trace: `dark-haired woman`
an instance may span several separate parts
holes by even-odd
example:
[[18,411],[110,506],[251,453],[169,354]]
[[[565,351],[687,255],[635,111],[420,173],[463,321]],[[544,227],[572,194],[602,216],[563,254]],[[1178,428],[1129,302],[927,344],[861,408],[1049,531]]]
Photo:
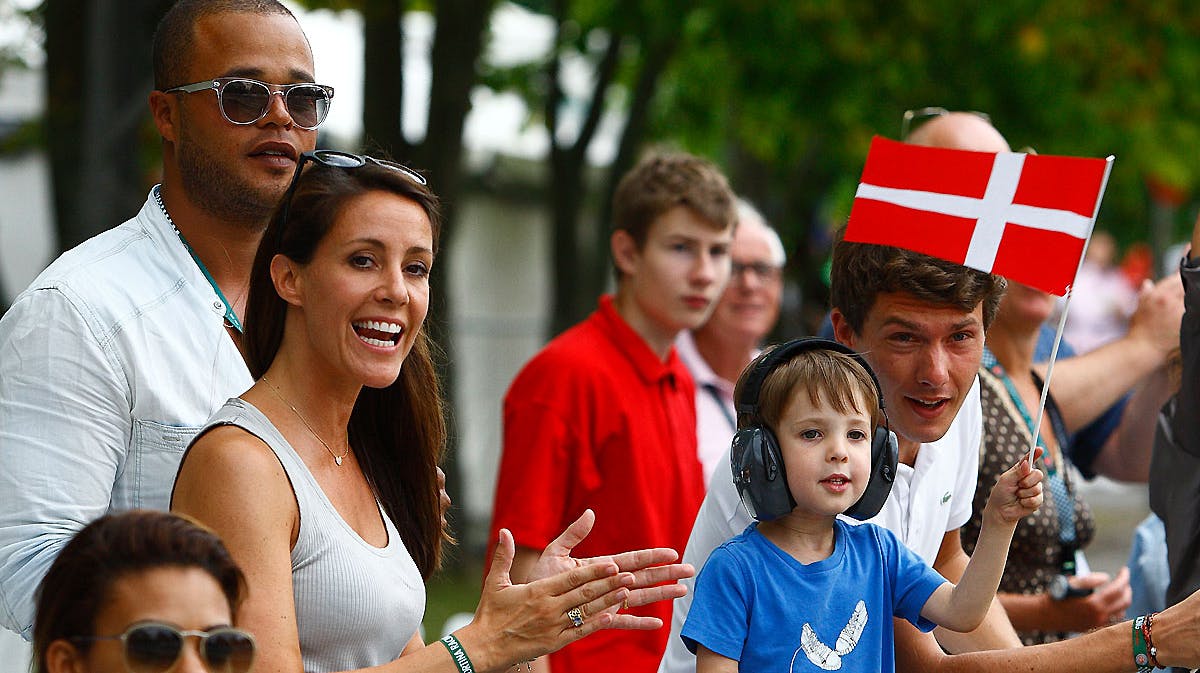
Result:
[[63,548],[40,585],[34,629],[35,672],[44,673],[105,673],[121,671],[136,673],[198,673],[205,671],[248,673],[254,658],[255,642],[247,632],[232,628],[233,616],[245,592],[241,573],[216,535],[184,518],[161,512],[133,510],[122,514],[104,516],[85,527]]
[[435,469],[445,438],[440,392],[423,323],[429,306],[430,274],[438,247],[439,204],[420,176],[398,165],[363,157],[320,151],[303,155],[292,185],[265,233],[252,270],[244,346],[256,385],[221,409],[189,448],[179,473],[171,506],[209,524],[222,535],[246,573],[251,593],[239,619],[260,641],[259,673],[350,670],[427,671],[502,670],[604,627],[653,628],[657,623],[617,612],[616,606],[676,596],[682,588],[628,590],[631,586],[673,579],[691,570],[671,565],[634,576],[621,570],[674,560],[672,551],[659,550],[596,563],[574,562],[565,552],[545,558],[544,572],[573,569],[528,585],[510,586],[506,572],[512,557],[512,536],[503,536],[474,621],[442,642],[426,646],[417,634],[425,603],[424,582],[437,568],[446,536],[441,518]]

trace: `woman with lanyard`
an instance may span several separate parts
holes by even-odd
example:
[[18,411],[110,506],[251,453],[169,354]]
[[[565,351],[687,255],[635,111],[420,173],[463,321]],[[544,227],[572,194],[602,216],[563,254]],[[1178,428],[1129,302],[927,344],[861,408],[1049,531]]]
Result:
[[[1089,573],[1076,565],[1081,551],[1093,538],[1095,524],[1090,509],[1076,489],[1080,476],[1068,459],[1070,435],[1052,397],[1048,397],[1037,442],[1044,450],[1042,461],[1047,494],[1042,509],[1018,523],[998,595],[1025,645],[1056,641],[1121,619],[1131,600],[1126,569],[1113,581],[1105,573]],[[964,550],[970,555],[979,534],[982,511],[991,485],[1007,466],[1029,451],[1043,383],[1032,367],[1039,327],[1053,312],[1055,297],[1039,290],[1010,282],[996,317],[987,334],[987,343],[979,375],[985,428],[973,517],[962,529]]]
[[689,565],[647,566],[675,560],[672,550],[648,550],[591,560],[571,559],[569,550],[586,536],[593,518],[587,512],[545,551],[529,584],[512,586],[507,575],[514,554],[512,536],[503,532],[472,623],[428,646],[418,632],[425,608],[425,583],[437,569],[448,537],[440,503],[436,467],[447,436],[432,347],[423,328],[430,300],[430,274],[438,246],[439,204],[422,176],[398,164],[336,151],[319,150],[302,154],[291,185],[264,234],[251,273],[244,348],[255,385],[217,411],[184,455],[172,498],[172,509],[195,517],[218,532],[245,573],[249,593],[237,621],[259,641],[256,673],[315,673],[367,669],[382,673],[499,671],[554,650],[602,628],[657,629],[662,621],[618,611],[682,594],[674,580],[693,574]]

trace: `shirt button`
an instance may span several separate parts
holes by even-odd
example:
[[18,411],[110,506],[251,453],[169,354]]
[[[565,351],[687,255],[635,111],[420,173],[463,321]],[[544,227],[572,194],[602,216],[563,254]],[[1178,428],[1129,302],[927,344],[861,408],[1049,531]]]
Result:
[[219,301],[214,301],[213,304],[213,308],[218,311],[222,311],[225,309],[224,308],[223,304]]

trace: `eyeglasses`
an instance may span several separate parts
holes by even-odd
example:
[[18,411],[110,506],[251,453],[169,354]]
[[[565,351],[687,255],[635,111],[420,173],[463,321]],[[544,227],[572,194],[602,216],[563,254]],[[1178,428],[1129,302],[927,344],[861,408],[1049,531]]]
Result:
[[749,272],[754,278],[760,282],[764,282],[776,280],[781,276],[782,272],[781,268],[775,265],[764,262],[744,263],[733,261],[731,267],[731,277],[735,279],[741,278],[744,273]]
[[174,667],[181,658],[186,637],[195,637],[199,639],[199,651],[204,664],[210,671],[222,673],[247,673],[250,669],[255,655],[255,641],[250,633],[234,628],[222,627],[207,631],[181,630],[166,624],[155,622],[141,622],[130,627],[120,635],[104,636],[72,637],[71,641],[82,642],[109,640],[118,640],[122,642],[125,664],[130,673],[165,673]]
[[[903,115],[900,136],[901,141],[907,140],[910,134],[922,125],[934,118],[950,114],[951,110],[941,107],[926,107],[907,111]],[[976,116],[991,125],[991,118],[987,113],[976,111],[966,111],[966,113]]]
[[229,122],[239,125],[253,124],[265,117],[269,109],[273,95],[281,95],[288,112],[296,126],[308,130],[314,129],[324,121],[328,113],[334,92],[334,87],[312,83],[301,83],[284,85],[270,84],[252,79],[236,77],[222,77],[168,89],[163,93],[193,93],[210,90],[215,91],[222,116]]
[[399,163],[377,159],[373,157],[334,150],[319,149],[303,152],[300,156],[291,182],[283,198],[282,213],[279,221],[281,225],[286,223],[289,215],[291,200],[296,189],[305,163],[309,161],[328,167],[348,169],[357,168],[369,163],[400,172],[408,178],[421,185],[427,185],[427,179],[412,169]]

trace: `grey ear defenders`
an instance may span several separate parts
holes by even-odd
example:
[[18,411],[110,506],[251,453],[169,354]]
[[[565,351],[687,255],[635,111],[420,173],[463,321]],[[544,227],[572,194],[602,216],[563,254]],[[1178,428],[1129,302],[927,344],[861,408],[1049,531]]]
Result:
[[[758,521],[768,521],[790,513],[796,504],[787,485],[781,449],[772,431],[762,420],[759,414],[758,398],[763,382],[774,369],[802,352],[819,349],[836,351],[852,356],[863,366],[874,382],[880,408],[884,410],[884,400],[878,379],[868,364],[853,350],[835,341],[813,338],[803,338],[787,342],[760,356],[752,363],[736,406],[740,420],[749,416],[749,424],[737,431],[732,442],[731,463],[734,483],[749,514]],[[869,519],[878,513],[889,495],[895,478],[898,459],[897,439],[888,426],[885,413],[885,424],[875,428],[872,439],[871,452],[872,471],[866,488],[860,498],[845,514],[860,520]]]

